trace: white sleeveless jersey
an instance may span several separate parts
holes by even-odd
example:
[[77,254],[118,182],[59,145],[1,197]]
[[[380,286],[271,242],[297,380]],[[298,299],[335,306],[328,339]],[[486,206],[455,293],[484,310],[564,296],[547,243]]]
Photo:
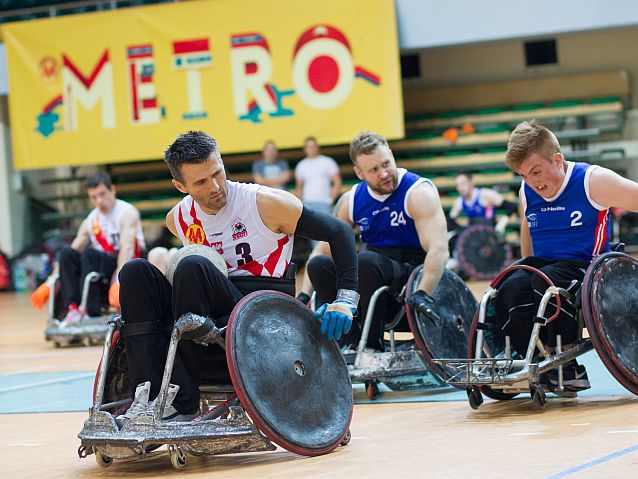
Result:
[[[121,219],[124,214],[135,208],[134,206],[122,200],[116,199],[115,205],[107,214],[103,214],[100,210],[96,208],[90,212],[87,218],[86,223],[92,246],[97,250],[107,253],[118,253],[120,249]],[[140,221],[137,228],[135,250],[134,257],[141,257],[141,250],[145,248],[145,242]]]
[[291,258],[293,246],[293,235],[275,233],[264,224],[259,215],[256,202],[257,192],[263,186],[227,181],[227,203],[216,215],[205,214],[189,194],[174,208],[174,221],[180,238],[184,246],[191,244],[202,244],[216,249],[226,261],[229,276],[256,276],[283,277]]

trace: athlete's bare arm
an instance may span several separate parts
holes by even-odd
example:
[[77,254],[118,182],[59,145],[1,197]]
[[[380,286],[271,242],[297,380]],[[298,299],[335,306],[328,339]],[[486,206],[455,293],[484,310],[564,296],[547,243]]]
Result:
[[135,208],[131,208],[121,217],[120,234],[120,248],[117,261],[117,267],[113,275],[113,278],[117,278],[120,270],[126,261],[133,258],[135,254],[137,234],[138,228],[140,224],[140,212]]
[[179,237],[176,227],[174,217],[174,210],[179,206],[175,206],[167,213],[166,218],[166,225],[169,230],[174,236]]
[[603,207],[615,207],[638,213],[638,183],[625,178],[606,168],[598,167],[591,172],[589,183],[590,196],[593,201]]
[[72,240],[71,246],[75,251],[81,252],[88,246],[90,242],[90,238],[88,229],[87,224],[88,219],[85,219],[78,230],[77,234],[73,241]]
[[522,258],[534,255],[533,254],[533,249],[528,225],[527,220],[525,216],[523,207],[522,202],[519,206],[520,228],[520,234],[521,254]]
[[442,208],[439,195],[436,186],[426,183],[415,188],[408,197],[407,210],[414,221],[421,246],[427,253],[423,267],[424,273],[419,284],[418,289],[422,290],[431,295],[435,289],[442,275],[449,256],[447,241],[447,228],[445,216]]
[[258,189],[256,201],[258,212],[264,224],[272,231],[276,233],[291,234],[295,232],[298,221],[301,215],[303,205],[299,199],[289,192],[282,190],[265,187]]

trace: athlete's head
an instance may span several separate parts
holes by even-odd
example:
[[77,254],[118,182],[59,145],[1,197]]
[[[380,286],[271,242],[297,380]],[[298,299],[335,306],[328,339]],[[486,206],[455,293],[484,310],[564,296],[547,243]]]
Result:
[[456,175],[455,181],[457,192],[462,196],[466,198],[470,197],[474,189],[474,185],[471,173],[465,172],[461,172]]
[[165,152],[164,158],[173,177],[172,182],[179,191],[190,195],[207,214],[216,214],[227,203],[227,193],[226,176],[222,159],[216,141],[206,133],[199,131],[191,131],[181,135],[169,146]]
[[375,192],[379,194],[388,194],[393,192],[397,188],[398,182],[398,174],[396,164],[392,153],[386,140],[381,136],[369,131],[365,131],[358,134],[352,141],[350,145],[350,157],[353,164],[355,173],[359,179],[365,181],[370,188]]
[[116,192],[109,174],[102,172],[95,172],[86,177],[85,183],[85,187],[88,196],[94,208],[98,209],[103,213],[108,213],[113,207],[116,201]]
[[520,123],[511,134],[506,155],[506,164],[513,171],[521,175],[527,185],[545,198],[552,198],[557,194],[561,187],[565,176],[566,166],[563,155],[560,151],[560,146],[555,136],[550,130],[533,120],[531,123],[525,122]]

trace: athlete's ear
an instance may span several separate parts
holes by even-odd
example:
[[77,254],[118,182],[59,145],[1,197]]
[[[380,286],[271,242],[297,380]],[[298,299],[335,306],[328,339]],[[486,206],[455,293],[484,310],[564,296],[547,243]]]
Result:
[[188,193],[185,187],[182,183],[175,179],[172,179],[171,181],[178,191],[179,191],[186,194]]
[[353,166],[355,167],[353,168],[356,175],[359,180],[364,180],[364,178],[362,173],[360,169],[356,166]]

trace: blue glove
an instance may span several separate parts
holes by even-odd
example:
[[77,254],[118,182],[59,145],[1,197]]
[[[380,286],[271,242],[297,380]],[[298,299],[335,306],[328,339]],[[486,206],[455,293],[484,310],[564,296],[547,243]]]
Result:
[[321,333],[326,335],[329,340],[335,339],[339,340],[342,336],[350,331],[353,321],[353,317],[356,312],[356,305],[348,301],[339,299],[330,304],[325,303],[314,313],[314,317],[322,320]]

